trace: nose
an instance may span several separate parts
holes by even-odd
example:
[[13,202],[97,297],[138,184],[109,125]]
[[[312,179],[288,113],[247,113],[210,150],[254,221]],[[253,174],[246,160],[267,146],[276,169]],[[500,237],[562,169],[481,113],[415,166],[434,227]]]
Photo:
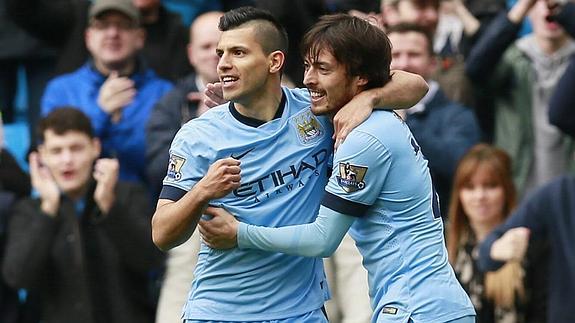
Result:
[[314,68],[313,67],[309,67],[304,73],[304,77],[303,82],[306,87],[309,87],[317,83],[317,74]]
[[230,69],[231,68],[231,64],[227,55],[225,53],[219,57],[219,60],[217,66],[217,70],[220,71],[225,71]]
[[61,162],[64,164],[69,164],[73,159],[73,153],[69,150],[65,149],[67,150],[63,150],[61,154]]

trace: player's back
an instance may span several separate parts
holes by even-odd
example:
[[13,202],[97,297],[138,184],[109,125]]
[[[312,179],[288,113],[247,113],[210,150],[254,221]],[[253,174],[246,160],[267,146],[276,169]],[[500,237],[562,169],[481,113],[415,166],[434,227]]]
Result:
[[[171,185],[187,189],[203,176],[210,164],[219,159],[232,156],[241,161],[242,178],[240,187],[221,199],[210,201],[212,205],[224,207],[243,222],[267,226],[282,226],[312,222],[319,207],[319,200],[327,179],[327,171],[331,156],[331,131],[327,119],[313,116],[309,108],[309,99],[304,92],[284,90],[286,102],[282,116],[261,125],[250,124],[254,120],[245,120],[228,106],[218,107],[185,125],[177,136],[172,146],[181,147],[181,156],[187,151],[194,155],[192,160],[180,161],[179,168],[174,166],[174,178],[179,177],[178,181],[172,181]],[[202,245],[195,273],[195,280],[185,309],[184,318],[197,320],[240,321],[271,320],[295,316],[321,308],[326,298],[327,292],[321,259],[290,256],[284,254],[240,249],[214,250]]]
[[[447,258],[439,206],[425,158],[407,126],[397,115],[389,111],[377,111],[349,135],[348,139],[367,148],[359,152],[365,161],[372,160],[377,162],[365,172],[371,172],[370,183],[364,183],[366,192],[360,193],[374,196],[365,215],[354,222],[350,232],[362,254],[369,274],[371,297],[375,309],[374,320],[384,321],[410,317],[416,322],[443,322],[474,313],[473,308],[466,294],[457,281]],[[356,168],[355,173],[365,177],[359,166],[350,166]],[[337,152],[333,163],[340,162]]]

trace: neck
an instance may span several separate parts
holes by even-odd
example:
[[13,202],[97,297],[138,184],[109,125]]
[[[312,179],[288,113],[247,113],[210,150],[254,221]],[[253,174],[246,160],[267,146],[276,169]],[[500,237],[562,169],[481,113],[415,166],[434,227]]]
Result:
[[266,122],[272,120],[276,113],[282,98],[282,91],[279,83],[275,84],[268,84],[267,88],[263,90],[259,90],[257,93],[253,93],[249,98],[235,102],[235,106],[238,112],[247,117],[248,117]]
[[560,37],[555,39],[551,39],[540,37],[535,37],[536,42],[545,54],[550,55],[554,54],[556,52],[564,46],[568,39],[567,37]]
[[495,222],[494,224],[488,223],[470,223],[470,226],[473,232],[474,233],[478,243],[482,242],[485,238],[497,225]]
[[134,61],[133,59],[128,62],[124,64],[118,64],[114,66],[110,65],[106,65],[101,62],[95,61],[94,65],[99,72],[104,75],[108,75],[113,71],[117,71],[121,76],[130,75],[134,72],[136,64],[135,63],[135,59]]
[[85,196],[88,189],[88,184],[86,184],[77,190],[69,192],[66,192],[65,195],[70,199],[74,201],[77,201],[81,199]]

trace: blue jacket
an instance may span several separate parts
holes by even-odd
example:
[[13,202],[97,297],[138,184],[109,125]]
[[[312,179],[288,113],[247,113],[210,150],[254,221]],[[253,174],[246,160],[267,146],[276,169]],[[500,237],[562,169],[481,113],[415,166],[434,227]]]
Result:
[[41,102],[42,115],[45,115],[56,108],[64,106],[76,107],[83,111],[91,120],[96,135],[102,142],[102,156],[118,158],[120,165],[120,179],[126,181],[133,181],[144,182],[146,178],[145,163],[145,126],[149,118],[152,108],[157,101],[174,86],[171,83],[158,77],[151,69],[140,68],[129,77],[136,83],[137,93],[133,102],[123,109],[121,120],[117,123],[113,124],[109,115],[100,108],[97,102],[100,88],[107,78],[96,70],[92,63],[88,62],[74,72],[56,77],[48,83]]
[[440,199],[442,214],[445,218],[450,195],[453,178],[457,165],[462,156],[474,145],[480,141],[481,131],[477,120],[472,110],[448,99],[442,90],[438,89],[434,96],[425,104],[425,108],[421,111],[407,115],[406,122],[429,162],[429,166],[434,185],[438,193]]

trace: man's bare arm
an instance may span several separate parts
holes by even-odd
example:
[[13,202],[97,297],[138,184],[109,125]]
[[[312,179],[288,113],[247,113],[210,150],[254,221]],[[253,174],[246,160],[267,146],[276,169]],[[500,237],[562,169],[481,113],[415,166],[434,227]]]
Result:
[[359,93],[336,113],[333,120],[334,130],[334,136],[336,148],[342,143],[350,132],[369,117],[373,109],[406,109],[418,103],[424,97],[428,90],[428,86],[425,80],[419,75],[397,70],[391,71],[391,80],[385,86],[364,91]]
[[168,250],[186,241],[194,231],[201,216],[208,204],[210,200],[219,198],[226,195],[238,187],[241,179],[240,172],[240,162],[232,158],[225,158],[217,161],[211,165],[206,175],[189,191],[180,199],[176,201],[165,199],[160,199],[157,204],[157,208],[152,219],[152,238],[155,245],[162,250]]

